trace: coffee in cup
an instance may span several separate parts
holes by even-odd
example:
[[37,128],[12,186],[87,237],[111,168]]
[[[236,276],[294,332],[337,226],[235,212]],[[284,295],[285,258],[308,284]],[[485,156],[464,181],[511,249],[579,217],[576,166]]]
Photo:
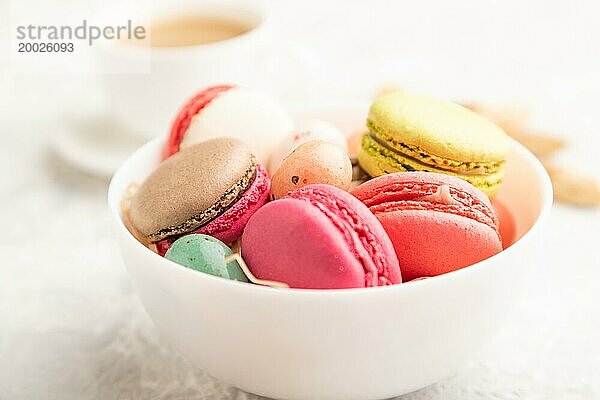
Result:
[[172,17],[156,20],[151,23],[148,30],[147,40],[127,40],[129,44],[148,45],[155,47],[171,47],[194,46],[212,43],[230,39],[239,36],[252,30],[253,26],[249,24],[219,16],[215,16],[196,14],[198,15]]

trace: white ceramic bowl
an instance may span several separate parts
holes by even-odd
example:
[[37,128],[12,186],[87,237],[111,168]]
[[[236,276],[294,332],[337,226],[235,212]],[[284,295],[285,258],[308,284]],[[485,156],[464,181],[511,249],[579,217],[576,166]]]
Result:
[[[214,377],[249,392],[280,399],[381,399],[410,392],[439,381],[455,373],[500,330],[509,312],[517,303],[534,267],[541,226],[549,211],[552,201],[551,182],[536,158],[518,143],[512,141],[512,150],[506,166],[506,180],[497,196],[510,207],[517,221],[518,241],[508,249],[478,264],[434,278],[381,288],[335,290],[306,290],[274,289],[222,279],[181,267],[151,252],[130,235],[120,220],[119,202],[129,182],[141,182],[158,165],[163,138],[158,138],[138,149],[113,176],[108,195],[123,259],[145,308],[162,335],[187,358]],[[310,117],[330,121],[350,134],[364,126],[366,107],[329,107],[295,112],[298,118]]]

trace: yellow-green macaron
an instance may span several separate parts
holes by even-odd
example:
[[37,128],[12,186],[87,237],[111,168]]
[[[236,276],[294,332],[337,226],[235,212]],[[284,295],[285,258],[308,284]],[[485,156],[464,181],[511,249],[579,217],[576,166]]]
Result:
[[504,175],[504,163],[509,150],[508,136],[502,129],[483,117],[455,103],[399,92],[395,92],[379,97],[371,106],[367,121],[368,132],[363,135],[358,156],[360,166],[372,177],[403,171],[419,171],[443,173],[459,177],[471,183],[488,195],[493,195],[501,185]]

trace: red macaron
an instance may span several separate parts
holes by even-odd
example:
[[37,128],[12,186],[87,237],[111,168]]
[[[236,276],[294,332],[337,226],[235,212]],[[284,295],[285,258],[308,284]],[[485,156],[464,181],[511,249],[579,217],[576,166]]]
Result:
[[383,176],[370,180],[350,192],[364,203],[376,216],[388,234],[394,246],[404,280],[440,275],[474,264],[496,254],[502,250],[502,243],[496,214],[487,196],[482,192],[464,180],[445,174],[414,172],[402,172]]

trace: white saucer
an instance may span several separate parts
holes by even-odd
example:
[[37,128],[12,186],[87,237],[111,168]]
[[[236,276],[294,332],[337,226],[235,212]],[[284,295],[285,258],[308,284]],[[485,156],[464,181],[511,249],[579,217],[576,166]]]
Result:
[[77,119],[73,118],[63,121],[52,144],[58,155],[74,167],[96,176],[107,178],[112,176],[115,171],[132,152],[146,142],[150,138],[129,132],[108,116],[104,115],[97,115],[86,118]]

